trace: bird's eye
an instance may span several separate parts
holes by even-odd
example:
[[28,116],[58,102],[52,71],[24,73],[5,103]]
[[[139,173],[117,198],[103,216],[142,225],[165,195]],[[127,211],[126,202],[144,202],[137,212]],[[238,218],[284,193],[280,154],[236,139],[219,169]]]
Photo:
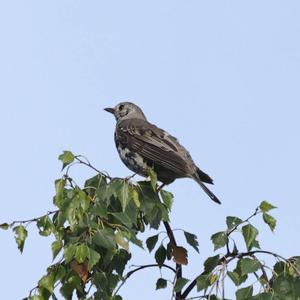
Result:
[[120,105],[119,107],[119,111],[123,110],[124,106],[125,105]]

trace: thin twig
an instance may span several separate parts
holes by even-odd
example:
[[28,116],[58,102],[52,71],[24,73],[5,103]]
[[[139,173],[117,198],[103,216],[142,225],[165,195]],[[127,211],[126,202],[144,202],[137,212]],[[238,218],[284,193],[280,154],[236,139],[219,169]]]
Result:
[[[262,250],[255,250],[247,252],[239,253],[235,256],[230,258],[227,262],[228,263],[236,258],[241,258],[247,256],[253,256],[256,254],[266,254],[271,255],[276,258],[278,258],[282,260],[286,263],[290,263],[289,259],[287,259],[280,255],[270,251]],[[292,263],[291,265],[297,274],[299,277],[300,275],[300,270],[298,270]]]
[[[267,285],[267,286],[269,290],[269,281],[267,273],[265,270],[265,268],[264,264],[261,264],[260,269],[262,273],[262,277],[265,281]],[[257,261],[260,262],[260,260],[254,255],[251,256]],[[264,290],[265,290],[265,286],[261,283],[261,280],[260,282],[261,284]]]
[[42,218],[50,215],[55,213],[59,211],[60,210],[53,210],[55,211],[50,211],[43,215],[42,216],[27,220],[15,221],[14,221],[8,225],[11,227],[14,226],[16,224],[22,224],[35,222]]
[[240,223],[234,226],[231,230],[226,233],[227,235],[228,236],[237,229],[240,225],[248,222],[248,221],[259,213],[260,213],[260,211],[259,207],[257,207],[252,215],[248,217],[248,218],[244,220]]
[[[79,156],[75,156],[75,158],[79,164],[82,164],[90,168],[100,174],[106,178],[110,180],[112,180],[112,179],[109,175],[102,172],[96,168],[91,164],[87,158],[81,155],[77,155]],[[85,161],[80,158],[83,158],[87,161]]]
[[270,251],[262,250],[252,250],[254,251],[245,252],[241,252],[235,255],[229,254],[229,255],[227,254],[220,259],[221,260],[226,260],[228,257],[227,264],[232,261],[232,260],[241,258],[247,256],[252,256],[256,254],[268,254],[274,256],[275,258],[279,258],[284,261],[287,262],[289,262],[288,259],[287,259],[282,256]]

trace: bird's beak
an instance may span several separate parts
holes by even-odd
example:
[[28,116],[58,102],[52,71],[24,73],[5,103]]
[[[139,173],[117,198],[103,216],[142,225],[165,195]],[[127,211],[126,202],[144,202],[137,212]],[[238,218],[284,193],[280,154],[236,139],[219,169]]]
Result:
[[104,108],[104,110],[110,113],[115,114],[115,109],[113,108]]

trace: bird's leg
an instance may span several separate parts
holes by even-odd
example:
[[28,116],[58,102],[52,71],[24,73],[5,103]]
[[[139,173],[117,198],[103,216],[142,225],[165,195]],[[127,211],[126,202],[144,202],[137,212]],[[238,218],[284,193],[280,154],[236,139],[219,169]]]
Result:
[[157,188],[157,192],[158,192],[167,184],[163,183]]
[[130,181],[130,179],[132,179],[135,175],[136,177],[137,173],[133,173],[135,174],[125,177],[124,181],[125,180],[126,181]]

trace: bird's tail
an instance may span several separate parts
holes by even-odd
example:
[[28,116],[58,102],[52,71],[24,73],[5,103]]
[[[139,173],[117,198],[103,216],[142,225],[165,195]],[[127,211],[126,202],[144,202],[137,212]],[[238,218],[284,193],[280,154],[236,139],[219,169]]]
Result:
[[211,178],[205,173],[198,168],[197,167],[197,172],[195,173],[193,177],[195,181],[199,184],[206,194],[215,202],[219,204],[221,204],[221,202],[206,186],[203,182],[203,181],[208,183],[213,184],[213,182]]
[[221,204],[221,201],[207,188],[203,182],[197,180],[198,183],[209,197],[215,202],[219,204]]

